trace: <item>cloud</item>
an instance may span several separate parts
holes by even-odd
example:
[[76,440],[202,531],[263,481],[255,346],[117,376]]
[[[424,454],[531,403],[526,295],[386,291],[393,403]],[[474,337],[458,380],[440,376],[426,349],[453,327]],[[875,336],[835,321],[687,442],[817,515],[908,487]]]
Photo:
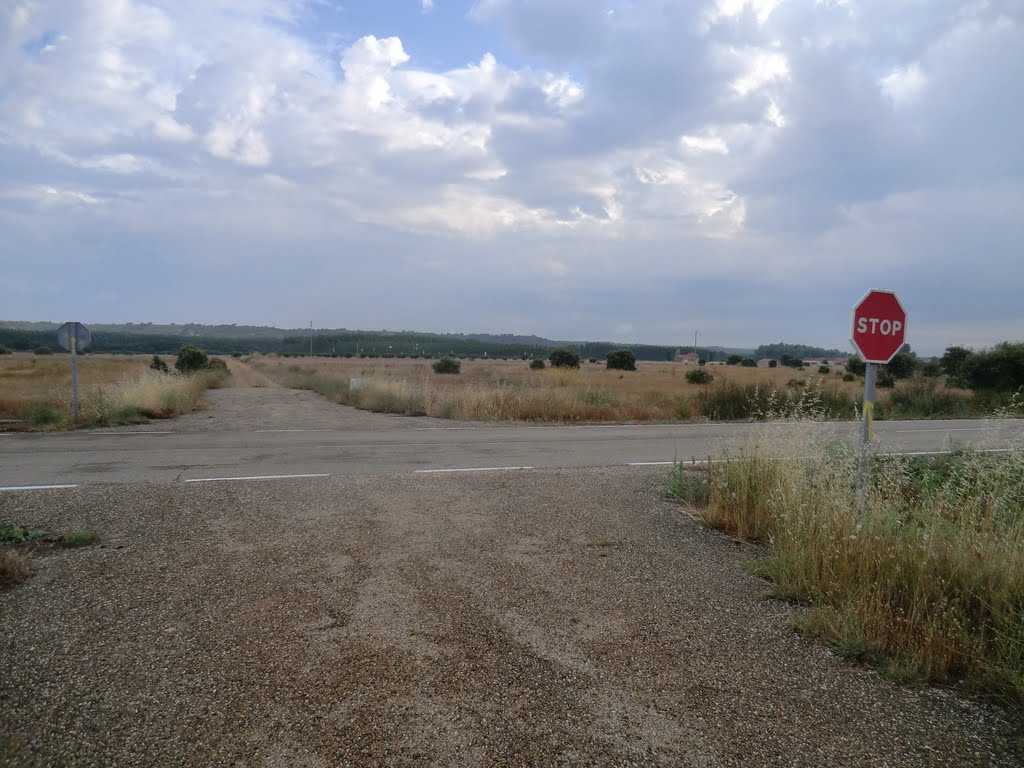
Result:
[[[406,23],[395,10],[361,26],[326,5],[295,0],[212,0],[16,3],[0,9],[0,219],[13,281],[34,273],[20,243],[65,250],[73,242],[95,242],[97,264],[129,245],[160,268],[172,242],[203,264],[234,265],[242,254],[292,253],[298,240],[311,263],[401,261],[410,294],[396,295],[394,312],[417,306],[453,325],[458,319],[411,297],[423,284],[470,286],[453,274],[490,275],[498,289],[464,326],[494,328],[490,316],[520,327],[532,317],[586,335],[586,317],[609,336],[617,331],[600,307],[608,296],[626,297],[631,333],[667,340],[687,321],[755,336],[762,331],[753,309],[776,316],[796,341],[801,313],[758,298],[769,289],[792,300],[874,278],[875,269],[945,299],[966,282],[978,297],[957,315],[983,329],[1019,317],[1005,287],[1017,278],[1024,192],[1024,102],[1014,97],[1024,76],[1024,20],[1017,2],[845,0],[810,4],[764,0],[669,3],[639,0],[479,0],[456,34],[469,41],[487,31],[502,42],[456,65],[437,65],[451,37],[417,34],[414,26],[450,23],[447,7],[410,4]],[[690,285],[697,280],[751,307],[735,319],[702,293],[683,321],[653,307]],[[387,281],[393,273],[365,268],[367,283]],[[537,292],[524,276],[555,286]],[[563,312],[560,302],[586,309]]]

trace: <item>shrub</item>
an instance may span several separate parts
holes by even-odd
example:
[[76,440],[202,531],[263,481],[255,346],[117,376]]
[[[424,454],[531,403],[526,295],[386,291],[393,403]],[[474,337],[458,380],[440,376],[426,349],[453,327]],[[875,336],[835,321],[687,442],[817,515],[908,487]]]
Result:
[[549,356],[550,361],[553,367],[564,368],[579,368],[580,362],[580,356],[576,351],[568,347],[562,347],[552,350]]
[[842,380],[845,382],[852,382],[856,380],[856,376],[853,373],[847,372],[842,374]]
[[6,347],[2,345],[0,345],[0,355],[2,355],[11,354],[11,350]]
[[598,362],[597,358],[589,358],[589,360],[588,361],[593,364]]
[[818,373],[823,375],[830,374],[830,367],[827,365],[820,365],[818,368]]
[[0,587],[10,586],[28,577],[31,572],[30,562],[27,557],[10,549],[0,548]]
[[637,370],[635,354],[631,350],[625,349],[610,352],[607,356],[607,369],[633,371]]
[[149,367],[154,370],[163,373],[169,373],[169,368],[166,362],[162,358],[157,355],[153,355],[151,363]]
[[60,545],[65,548],[78,548],[97,543],[100,539],[99,535],[94,531],[88,530],[76,530],[63,535],[60,540]]
[[846,366],[847,371],[856,375],[863,376],[866,369],[866,364],[857,356],[851,356],[847,359]]
[[968,397],[940,387],[934,379],[915,378],[906,384],[902,385],[893,392],[889,401],[889,411],[894,418],[925,418],[939,416],[962,416],[969,415],[971,411],[971,404]]
[[707,360],[703,358],[699,358],[698,361],[698,365],[700,366],[704,366],[707,364]]
[[203,369],[207,367],[209,360],[207,353],[199,348],[189,345],[185,345],[180,348],[175,363],[175,368],[182,373],[192,373]]
[[703,385],[710,384],[713,380],[713,375],[704,368],[699,367],[688,371],[685,375],[686,381],[692,384]]
[[34,352],[35,355],[49,355],[53,354],[53,350],[47,346],[40,346],[35,349]]
[[542,370],[546,367],[544,359],[533,359],[530,364],[530,369],[535,370]]
[[461,365],[460,361],[454,359],[446,356],[441,358],[433,363],[432,367],[435,373],[440,374],[459,374],[461,370]]
[[768,367],[771,368],[776,368],[778,365],[778,361],[774,359],[772,359],[768,361]]
[[736,365],[741,363],[743,359],[742,355],[736,354],[730,354],[726,360],[726,364],[730,366]]
[[876,384],[878,388],[893,388],[895,385],[895,378],[887,366],[879,366],[877,375]]
[[226,363],[223,359],[217,358],[209,358],[205,368],[208,370],[228,374],[228,368]]
[[740,365],[743,367],[747,367],[752,368],[757,367],[757,362],[753,358],[746,357],[741,360]]

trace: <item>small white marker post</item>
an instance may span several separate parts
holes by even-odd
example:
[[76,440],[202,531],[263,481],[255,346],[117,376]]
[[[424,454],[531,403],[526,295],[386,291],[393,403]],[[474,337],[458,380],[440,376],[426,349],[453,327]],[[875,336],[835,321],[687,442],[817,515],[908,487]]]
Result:
[[79,415],[77,356],[78,351],[85,348],[91,340],[91,334],[88,328],[79,322],[69,322],[64,324],[57,330],[57,339],[60,346],[70,352],[71,360],[72,395],[72,423],[77,423]]

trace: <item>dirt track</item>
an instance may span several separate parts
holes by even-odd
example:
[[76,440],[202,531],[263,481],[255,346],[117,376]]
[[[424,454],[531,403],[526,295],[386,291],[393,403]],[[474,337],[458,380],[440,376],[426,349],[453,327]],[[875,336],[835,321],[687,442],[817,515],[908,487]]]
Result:
[[[694,523],[656,496],[662,469],[621,468],[508,474],[424,476],[392,475],[182,486],[92,486],[70,491],[0,494],[0,522],[11,519],[56,531],[87,527],[101,532],[105,545],[41,557],[30,581],[0,594],[0,734],[15,734],[44,765],[166,766],[511,765],[846,766],[949,766],[1020,765],[1007,746],[1013,731],[999,715],[946,691],[903,689],[791,632],[788,607],[760,598],[767,586],[741,569],[758,551]],[[227,423],[235,394],[223,389],[208,414]]]

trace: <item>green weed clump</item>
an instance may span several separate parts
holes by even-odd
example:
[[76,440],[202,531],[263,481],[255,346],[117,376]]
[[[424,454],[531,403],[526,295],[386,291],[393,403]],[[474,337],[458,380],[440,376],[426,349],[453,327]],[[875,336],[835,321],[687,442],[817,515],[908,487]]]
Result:
[[100,539],[99,535],[94,531],[90,530],[76,530],[67,533],[60,537],[59,544],[65,548],[78,548],[91,545],[97,543]]
[[771,385],[757,384],[741,384],[729,381],[725,381],[697,393],[695,399],[701,413],[707,418],[718,421],[749,420],[767,421],[781,419],[809,418],[818,420],[856,418],[857,404],[852,396],[842,391],[822,386],[820,380],[811,380],[806,384],[802,381],[795,381],[792,389],[779,389]]
[[937,459],[891,456],[874,456],[867,493],[861,498],[854,487],[858,460],[857,452],[840,441],[792,438],[754,443],[712,466],[706,520],[746,538],[765,542],[769,554],[758,570],[773,580],[778,596],[807,603],[813,608],[798,624],[803,630],[826,638],[843,655],[880,662],[894,678],[959,682],[1024,704],[1024,447],[1002,453],[960,452]]
[[972,415],[973,410],[971,399],[968,395],[941,387],[935,379],[917,377],[896,387],[890,397],[886,411],[890,418],[917,418],[956,417]]

